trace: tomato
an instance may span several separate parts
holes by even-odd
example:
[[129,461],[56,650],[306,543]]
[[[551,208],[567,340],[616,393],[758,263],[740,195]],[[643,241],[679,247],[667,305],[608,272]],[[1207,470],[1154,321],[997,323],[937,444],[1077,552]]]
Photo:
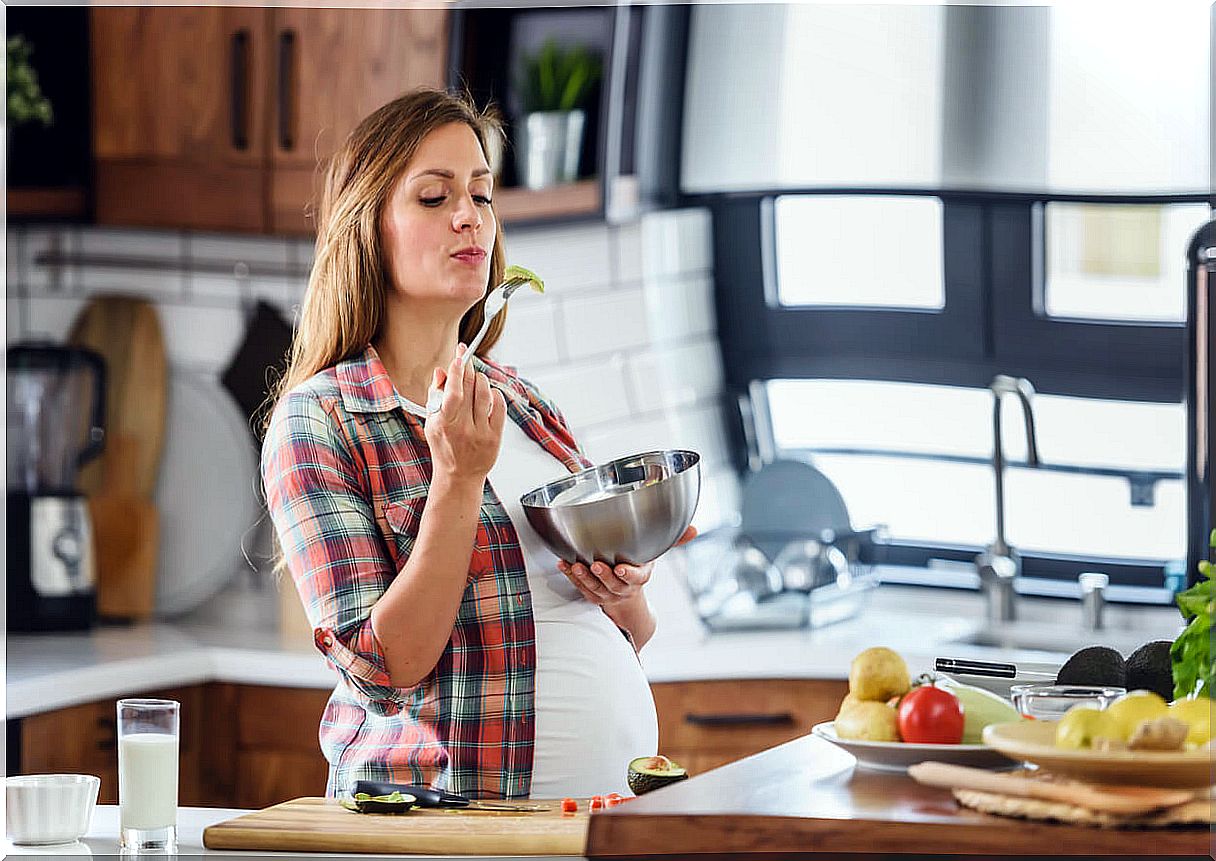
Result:
[[608,807],[619,805],[624,799],[619,793],[613,792],[605,796],[605,802]]
[[957,697],[949,691],[929,685],[923,685],[912,690],[902,698],[898,708],[898,728],[902,741],[910,743],[935,744],[958,744],[961,740],[965,723],[963,709]]
[[561,811],[564,813],[572,813],[577,811],[577,802],[575,799],[567,797],[562,799],[561,804]]
[[591,797],[589,804],[589,811],[603,810],[605,806],[605,802],[602,796],[597,795]]

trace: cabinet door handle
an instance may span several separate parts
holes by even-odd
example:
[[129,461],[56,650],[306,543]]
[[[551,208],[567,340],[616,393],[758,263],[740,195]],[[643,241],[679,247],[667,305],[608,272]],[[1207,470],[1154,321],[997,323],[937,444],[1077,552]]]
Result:
[[250,35],[249,30],[242,28],[232,35],[231,70],[232,85],[231,94],[231,113],[232,143],[235,149],[244,150],[249,148],[248,120],[249,108],[249,55]]
[[97,717],[95,723],[96,727],[101,734],[96,743],[96,749],[103,751],[108,751],[115,750],[117,746],[116,731],[116,719],[105,717]]
[[685,714],[685,722],[696,726],[709,727],[768,726],[785,726],[794,724],[794,716],[788,712],[769,713],[700,714]]
[[284,150],[291,150],[294,146],[294,118],[292,92],[294,88],[293,76],[296,35],[293,30],[285,30],[280,33],[278,43],[278,127],[279,145]]

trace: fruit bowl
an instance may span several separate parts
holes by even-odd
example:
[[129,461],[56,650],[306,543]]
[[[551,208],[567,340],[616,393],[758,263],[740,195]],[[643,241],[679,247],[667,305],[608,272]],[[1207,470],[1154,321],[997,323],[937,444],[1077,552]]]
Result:
[[632,455],[558,479],[524,495],[520,501],[528,522],[552,552],[565,561],[647,564],[672,547],[691,523],[699,499],[700,481],[700,455],[693,451],[667,450]]
[[909,766],[926,761],[934,761],[987,769],[1003,769],[1015,767],[1016,763],[999,751],[985,744],[921,744],[901,742],[883,742],[842,739],[835,734],[834,721],[816,724],[812,729],[812,734],[832,743],[854,756],[860,767],[872,770],[904,773]]

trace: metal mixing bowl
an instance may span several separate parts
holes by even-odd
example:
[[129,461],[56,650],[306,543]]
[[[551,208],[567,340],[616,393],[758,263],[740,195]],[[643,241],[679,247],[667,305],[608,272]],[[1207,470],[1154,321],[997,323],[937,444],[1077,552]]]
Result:
[[691,522],[698,502],[700,486],[699,453],[683,450],[667,450],[632,455],[558,479],[524,495],[520,501],[530,525],[557,556],[567,561],[645,564],[671,548]]

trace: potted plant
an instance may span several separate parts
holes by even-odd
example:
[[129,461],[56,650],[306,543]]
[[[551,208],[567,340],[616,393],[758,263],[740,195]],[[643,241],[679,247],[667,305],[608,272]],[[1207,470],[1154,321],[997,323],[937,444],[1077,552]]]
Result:
[[601,76],[602,64],[599,53],[583,45],[563,47],[550,38],[537,51],[522,58],[516,81],[516,91],[522,114],[516,137],[516,164],[521,184],[532,190],[576,179],[585,121],[585,106],[588,95]]
[[6,119],[9,129],[33,121],[38,121],[48,126],[52,120],[51,105],[41,92],[36,73],[30,64],[29,59],[32,49],[21,35],[8,38],[6,63],[7,97]]

